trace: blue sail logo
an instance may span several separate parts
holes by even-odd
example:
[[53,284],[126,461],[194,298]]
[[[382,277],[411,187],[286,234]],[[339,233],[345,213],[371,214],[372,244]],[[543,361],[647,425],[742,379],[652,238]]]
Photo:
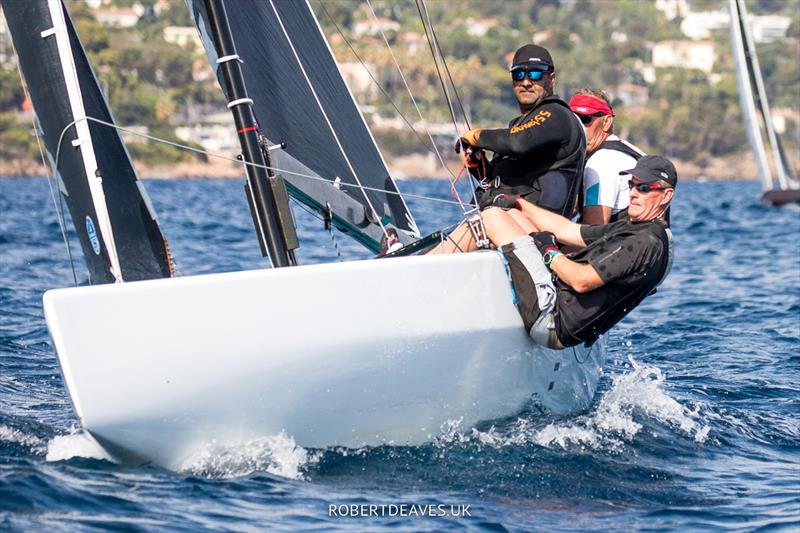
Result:
[[90,216],[86,216],[86,230],[93,250],[96,255],[100,255],[100,244],[96,230],[93,222]]

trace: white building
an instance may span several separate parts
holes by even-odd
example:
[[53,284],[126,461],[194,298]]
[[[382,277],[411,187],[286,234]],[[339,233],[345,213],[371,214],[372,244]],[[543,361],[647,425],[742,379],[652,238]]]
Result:
[[189,27],[173,26],[168,26],[163,29],[163,37],[166,42],[173,43],[196,52],[203,49],[202,44],[199,37],[197,29],[193,26]]
[[655,0],[655,8],[663,12],[668,20],[672,20],[678,17],[683,18],[689,14],[689,0]]
[[751,25],[754,40],[758,43],[766,43],[785,38],[787,30],[791,24],[791,20],[789,17],[776,15],[766,15],[768,16],[749,17]]
[[680,68],[701,70],[707,74],[712,72],[715,60],[714,43],[710,41],[662,41],[655,44],[652,51],[652,65],[657,68]]
[[367,35],[374,36],[393,31],[398,31],[400,28],[400,24],[393,20],[382,17],[377,18],[371,18],[367,20],[356,23],[353,27],[353,37],[358,38]]
[[[126,28],[135,26],[138,22],[143,12],[142,4],[135,4],[133,8],[109,7],[104,7],[94,10],[94,15],[98,22],[105,26],[113,27]],[[140,9],[136,9],[137,5]]]
[[341,62],[339,66],[340,73],[354,95],[361,95],[369,97],[377,96],[378,88],[369,73],[375,73],[375,65],[368,63],[362,64],[358,62]]
[[482,37],[486,35],[490,29],[496,25],[496,20],[493,18],[477,19],[470,17],[464,21],[464,24],[467,34],[474,37]]
[[[681,31],[688,37],[695,40],[708,39],[713,31],[730,31],[731,20],[729,12],[724,10],[717,11],[693,12],[688,13],[681,23]],[[752,31],[754,42],[759,43],[765,43],[784,38],[792,20],[785,16],[775,15],[755,16],[749,13],[747,18]]]
[[197,124],[193,126],[183,126],[175,129],[175,133],[177,137],[185,141],[191,141],[199,144],[207,151],[215,154],[230,155],[234,155],[239,153],[241,149],[237,138],[235,134],[235,128],[230,124]]
[[726,10],[715,11],[693,12],[687,14],[682,21],[680,26],[681,30],[688,38],[696,40],[707,39],[711,36],[711,32],[717,30],[722,30],[729,31],[730,25],[730,13]]

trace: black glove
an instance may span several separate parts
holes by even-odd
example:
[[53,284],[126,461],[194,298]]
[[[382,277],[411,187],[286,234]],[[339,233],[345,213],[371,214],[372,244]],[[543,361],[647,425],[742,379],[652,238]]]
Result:
[[538,232],[533,235],[533,238],[536,246],[542,255],[546,266],[550,267],[551,262],[559,255],[561,255],[555,236],[552,232]]
[[491,207],[498,207],[504,209],[511,209],[518,208],[517,200],[519,196],[511,196],[507,194],[498,194],[493,196],[490,194],[485,194],[478,205],[481,210]]

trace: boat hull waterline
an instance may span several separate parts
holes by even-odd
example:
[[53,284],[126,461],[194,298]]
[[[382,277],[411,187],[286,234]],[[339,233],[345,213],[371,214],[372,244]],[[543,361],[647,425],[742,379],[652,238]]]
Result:
[[231,446],[283,432],[302,447],[417,445],[429,441],[455,420],[467,429],[479,422],[513,415],[534,403],[559,416],[587,408],[594,396],[606,350],[600,345],[555,351],[536,346],[525,334],[502,258],[496,251],[458,255],[398,258],[240,272],[51,290],[44,295],[45,316],[72,402],[84,428],[119,462],[152,462],[173,470],[208,444]]

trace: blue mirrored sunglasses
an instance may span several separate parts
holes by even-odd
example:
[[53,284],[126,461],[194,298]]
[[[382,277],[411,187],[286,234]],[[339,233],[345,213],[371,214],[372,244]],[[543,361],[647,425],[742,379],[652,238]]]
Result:
[[537,81],[541,80],[545,72],[546,71],[540,70],[527,69],[521,68],[511,70],[512,79],[515,81],[522,81],[527,76],[532,81]]

